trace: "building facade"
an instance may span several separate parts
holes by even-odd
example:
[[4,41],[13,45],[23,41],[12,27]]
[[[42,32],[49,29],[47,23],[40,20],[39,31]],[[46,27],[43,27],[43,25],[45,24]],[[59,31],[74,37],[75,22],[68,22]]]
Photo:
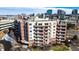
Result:
[[31,20],[31,18],[27,20],[23,21],[25,20],[21,20],[20,23],[20,28],[19,28],[21,36],[20,34],[20,36],[22,44],[24,41],[25,45],[26,43],[30,46],[39,46],[43,47],[41,46],[52,44],[56,42],[57,41],[64,41],[66,38],[66,25],[67,25],[65,21],[63,20],[64,21],[57,20],[53,20],[52,18],[52,20],[48,18],[40,18],[37,17],[33,18]]
[[73,9],[72,12],[73,15],[77,15],[78,14],[78,10],[77,9]]
[[64,20],[64,18],[66,14],[67,13],[63,10],[59,10],[58,9],[57,14],[59,18],[60,19]]

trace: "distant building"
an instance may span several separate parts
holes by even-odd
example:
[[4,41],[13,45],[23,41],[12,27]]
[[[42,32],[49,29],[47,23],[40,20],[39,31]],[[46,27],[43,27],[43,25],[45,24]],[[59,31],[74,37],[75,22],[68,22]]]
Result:
[[52,10],[50,8],[48,11],[47,9],[47,14],[50,15],[52,14]]
[[73,11],[72,9],[72,13],[73,15],[77,15],[78,14],[78,10],[77,9],[74,9]]
[[57,14],[57,15],[60,17],[58,18],[63,20],[65,16],[66,12],[63,10],[59,10],[58,9]]
[[65,16],[66,12],[63,10],[58,10],[57,13],[59,15],[64,14]]
[[43,13],[39,14],[39,12],[36,16],[39,18],[46,18],[47,14]]

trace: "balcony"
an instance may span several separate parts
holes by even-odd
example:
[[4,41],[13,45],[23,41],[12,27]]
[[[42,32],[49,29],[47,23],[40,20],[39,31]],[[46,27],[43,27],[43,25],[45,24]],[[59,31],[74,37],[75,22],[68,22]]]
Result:
[[50,28],[44,28],[44,30],[50,30]]
[[57,29],[66,29],[66,27],[65,27],[59,26],[61,27],[57,27]]
[[60,36],[60,35],[64,35],[66,34],[58,33],[56,34]]
[[37,41],[34,43],[40,44],[44,43],[42,42]]
[[44,37],[40,35],[36,35],[33,37],[38,38],[42,38]]
[[63,38],[58,38],[57,40],[61,41],[65,41],[65,39]]
[[36,38],[35,41],[42,40],[44,39],[42,38]]
[[36,25],[33,27],[50,27],[50,25]]
[[34,32],[34,34],[44,34],[44,32],[42,32],[36,31],[38,32]]
[[44,27],[41,25],[36,25],[33,27]]
[[36,28],[38,29],[34,29],[34,31],[37,31],[42,30],[44,29]]
[[43,35],[35,35],[35,37],[39,38],[43,37]]
[[64,36],[60,35],[62,36],[57,36],[57,38],[65,38],[65,36]]
[[57,30],[57,32],[65,32],[65,30]]

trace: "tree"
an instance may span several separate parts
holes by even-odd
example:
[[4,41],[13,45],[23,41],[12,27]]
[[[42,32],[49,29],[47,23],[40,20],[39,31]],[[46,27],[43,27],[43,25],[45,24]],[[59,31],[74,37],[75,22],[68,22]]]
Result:
[[72,39],[73,40],[78,40],[78,36],[76,35],[74,35]]
[[64,42],[67,47],[70,47],[70,41],[69,40],[65,40]]
[[52,50],[57,51],[68,51],[70,49],[64,44],[60,45],[57,45],[52,47]]
[[69,28],[74,29],[75,28],[75,24],[68,23],[67,25],[67,29],[71,29]]

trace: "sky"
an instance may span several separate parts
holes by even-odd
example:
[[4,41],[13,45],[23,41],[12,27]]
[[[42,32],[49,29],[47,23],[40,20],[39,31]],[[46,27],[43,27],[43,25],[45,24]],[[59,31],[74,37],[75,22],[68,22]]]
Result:
[[67,14],[71,14],[72,10],[74,9],[78,9],[79,11],[79,7],[42,7],[36,8],[38,7],[34,8],[36,7],[0,7],[0,15],[15,15],[24,13],[25,14],[29,14],[36,13],[34,14],[41,13],[47,13],[45,12],[49,9],[53,9],[52,10],[53,15],[55,12],[56,14],[58,9],[64,10]]

